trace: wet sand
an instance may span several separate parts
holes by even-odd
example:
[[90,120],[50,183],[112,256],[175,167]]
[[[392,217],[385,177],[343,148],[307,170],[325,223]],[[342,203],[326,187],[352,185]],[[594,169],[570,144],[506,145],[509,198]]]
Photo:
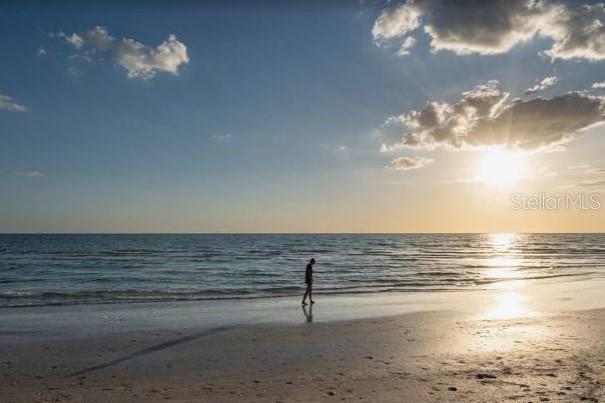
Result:
[[[99,309],[117,314],[104,325],[92,329],[83,312],[90,317],[102,314],[89,308],[35,309],[5,312],[7,320],[0,329],[1,366],[0,389],[3,402],[83,402],[248,401],[271,402],[346,401],[396,402],[451,401],[477,402],[605,401],[605,309],[555,310],[520,309],[519,301],[509,296],[503,300],[507,311],[494,305],[481,310],[455,309],[404,313],[381,317],[363,317],[344,320],[321,320],[321,315],[328,312],[333,299],[319,300],[312,313],[303,311],[294,300],[282,302],[293,320],[259,321],[233,320],[199,322],[192,314],[172,323],[162,314],[164,305],[141,304],[138,312],[154,312],[155,321],[122,320],[130,307],[107,306]],[[560,303],[577,308],[572,297],[557,297]],[[183,312],[193,312],[198,303],[178,307]],[[467,294],[455,297],[470,300],[469,306],[476,305]],[[67,326],[82,323],[82,329]]]

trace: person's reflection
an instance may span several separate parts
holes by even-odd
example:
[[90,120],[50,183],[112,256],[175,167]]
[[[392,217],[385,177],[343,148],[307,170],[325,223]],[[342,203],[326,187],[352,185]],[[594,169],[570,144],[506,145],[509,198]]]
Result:
[[310,306],[304,305],[302,305],[302,310],[306,318],[306,320],[308,323],[312,323],[313,321],[313,305],[308,305]]

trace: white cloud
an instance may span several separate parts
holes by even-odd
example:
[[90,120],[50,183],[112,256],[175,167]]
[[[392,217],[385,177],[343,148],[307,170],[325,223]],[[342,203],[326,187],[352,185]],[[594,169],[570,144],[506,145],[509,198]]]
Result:
[[524,93],[528,95],[534,94],[556,84],[558,82],[558,78],[555,76],[548,76],[550,77],[546,77],[537,84],[527,89]]
[[81,49],[84,43],[83,39],[78,35],[78,34],[74,33],[72,35],[66,36],[68,35],[63,35],[64,39],[70,44],[77,49]]
[[397,149],[396,145],[387,145],[386,143],[382,143],[379,150],[382,153],[386,153],[395,151]]
[[396,170],[409,170],[421,168],[426,166],[434,162],[434,160],[430,158],[422,157],[399,157],[394,159],[390,162],[389,167]]
[[158,71],[171,73],[177,76],[179,65],[189,63],[186,46],[177,40],[176,36],[170,35],[167,41],[165,41],[155,49],[146,46],[132,39],[123,39],[117,44],[115,53],[116,59],[128,72],[128,76],[132,78],[140,78],[147,79],[153,77]]
[[232,138],[232,135],[230,134],[215,134],[212,136],[214,140],[221,141],[228,140]]
[[36,178],[45,177],[46,175],[45,173],[38,171],[24,171],[22,172],[16,172],[15,174],[18,176],[26,177],[31,178]]
[[599,82],[592,84],[592,88],[599,89],[605,89],[605,81],[601,82]]
[[423,12],[422,7],[418,6],[413,2],[409,2],[405,5],[384,10],[380,15],[373,26],[372,33],[373,37],[377,41],[399,37],[403,37],[408,33],[417,28],[420,24],[420,17]]
[[95,26],[95,27],[87,31],[82,34],[83,40],[88,43],[97,48],[104,50],[109,48],[114,42],[114,38],[110,35],[105,27],[99,26]]
[[15,102],[12,97],[5,95],[0,94],[0,110],[4,110],[12,112],[25,112],[29,109],[28,108]]
[[92,57],[98,52],[108,52],[112,54],[118,64],[125,68],[130,78],[137,78],[148,79],[153,77],[159,72],[165,72],[178,76],[180,66],[189,62],[186,46],[173,35],[169,35],[168,39],[155,48],[143,44],[133,39],[123,38],[118,40],[111,36],[106,28],[101,26],[97,26],[82,33],[75,33],[68,35],[61,33],[50,35],[63,38],[77,50],[82,52],[71,57],[81,58],[88,61],[92,61]]
[[96,26],[91,29],[80,33],[73,33],[69,36],[63,32],[49,35],[52,37],[59,37],[64,39],[68,43],[78,50],[84,46],[89,45],[96,48],[105,49],[109,48],[113,44],[114,39],[108,32],[106,28],[101,26]]
[[401,142],[397,145],[380,147],[383,151],[393,147],[400,148],[404,147],[430,149],[441,146],[451,149],[468,149],[494,146],[528,150],[552,149],[568,142],[581,132],[597,124],[605,122],[605,97],[599,97],[577,92],[572,92],[551,98],[540,98],[508,101],[509,94],[500,89],[496,80],[462,93],[462,98],[453,103],[428,102],[421,110],[411,110],[401,115],[388,118],[381,129],[396,127],[401,131]]
[[604,4],[582,5],[556,3],[545,0],[499,0],[463,2],[447,0],[409,0],[405,3],[385,9],[377,19],[372,30],[373,38],[380,43],[390,39],[402,39],[420,26],[430,38],[430,45],[433,50],[449,50],[459,54],[479,53],[484,54],[494,54],[506,52],[515,46],[539,36],[552,39],[552,46],[544,52],[553,59],[583,58],[593,60],[605,60],[605,29],[603,25],[605,18]]
[[410,50],[413,48],[416,43],[416,39],[412,37],[406,37],[401,46],[399,51],[396,53],[401,56],[410,54]]

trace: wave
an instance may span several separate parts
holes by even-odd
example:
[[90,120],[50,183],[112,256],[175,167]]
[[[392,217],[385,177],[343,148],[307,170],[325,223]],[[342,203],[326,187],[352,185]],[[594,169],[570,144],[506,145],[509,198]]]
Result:
[[[66,292],[68,291],[0,291],[0,308],[93,304],[131,303],[181,301],[229,300],[290,297],[301,294],[304,288],[300,286],[285,285],[256,289],[235,288],[194,290],[134,289],[104,289]],[[507,278],[483,280],[434,283],[407,281],[394,281],[384,284],[378,285],[370,281],[365,285],[347,285],[335,287],[317,287],[315,291],[325,295],[347,295],[410,292],[464,291],[490,288],[476,288],[480,286],[486,286],[505,281],[530,280],[539,280],[559,278],[587,277],[595,273],[589,272],[582,273],[545,275],[511,279]]]

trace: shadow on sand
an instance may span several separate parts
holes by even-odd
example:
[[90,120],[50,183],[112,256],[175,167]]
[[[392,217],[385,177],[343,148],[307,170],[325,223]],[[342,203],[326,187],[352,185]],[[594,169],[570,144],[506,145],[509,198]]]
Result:
[[70,377],[82,375],[98,370],[110,367],[130,360],[139,357],[156,352],[201,338],[213,335],[238,327],[240,325],[226,325],[213,328],[207,329],[197,333],[168,341],[152,346],[139,350],[120,358],[97,365],[86,368],[68,375]]

